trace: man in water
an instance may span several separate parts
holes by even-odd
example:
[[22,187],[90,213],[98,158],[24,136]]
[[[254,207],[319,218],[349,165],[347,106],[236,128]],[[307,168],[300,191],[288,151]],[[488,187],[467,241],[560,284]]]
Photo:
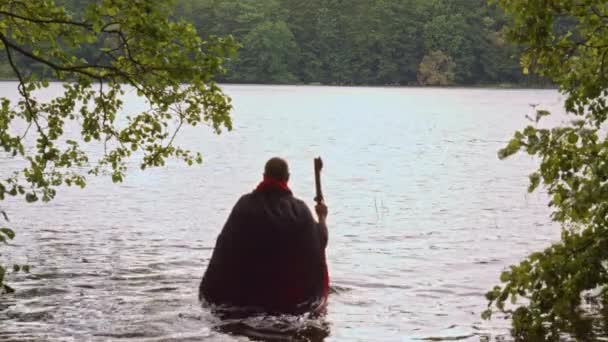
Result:
[[199,289],[199,298],[211,304],[232,307],[247,312],[261,312],[275,314],[299,314],[310,311],[317,311],[324,306],[329,286],[329,280],[325,256],[325,250],[328,239],[328,232],[326,224],[327,208],[322,202],[315,207],[319,222],[316,222],[306,204],[293,196],[288,186],[289,174],[287,162],[279,158],[272,158],[265,165],[263,180],[252,193],[243,195],[237,202],[217,239],[215,248]]

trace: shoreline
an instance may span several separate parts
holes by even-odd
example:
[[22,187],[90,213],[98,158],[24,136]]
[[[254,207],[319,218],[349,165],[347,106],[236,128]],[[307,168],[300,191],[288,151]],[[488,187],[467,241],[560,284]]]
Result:
[[280,83],[220,83],[216,83],[221,86],[274,86],[307,87],[317,87],[340,88],[375,88],[398,89],[472,89],[470,90],[479,89],[510,90],[559,90],[559,87],[537,86],[509,85],[509,86],[497,84],[479,85],[461,85],[439,86],[409,85],[343,85],[321,84],[291,83],[292,84]]
[[[446,86],[428,85],[398,85],[362,84],[354,84],[344,85],[332,84],[310,83],[259,83],[217,82],[218,85],[223,86],[274,86],[297,87],[316,87],[339,88],[363,88],[408,89],[466,89],[511,90],[559,90],[559,87],[555,86],[530,86],[514,84],[484,84],[476,85],[458,84]],[[18,82],[18,79],[0,78],[0,82],[4,83],[13,82]],[[49,80],[49,83],[67,83],[63,81]]]

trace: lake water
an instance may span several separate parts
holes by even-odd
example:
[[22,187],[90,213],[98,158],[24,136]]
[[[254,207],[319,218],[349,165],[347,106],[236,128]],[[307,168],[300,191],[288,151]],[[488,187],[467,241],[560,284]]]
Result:
[[[536,165],[527,155],[499,161],[496,154],[516,129],[525,127],[532,102],[560,113],[562,98],[553,90],[373,88],[226,85],[234,103],[234,130],[216,137],[207,127],[183,130],[178,143],[204,153],[204,165],[189,167],[173,161],[165,167],[140,172],[134,164],[123,184],[115,185],[107,178],[92,178],[84,190],[64,188],[51,203],[27,204],[12,200],[1,203],[18,235],[6,258],[11,262],[28,263],[34,267],[31,274],[16,274],[9,278],[17,292],[0,300],[0,339],[22,341],[94,341],[119,340],[158,341],[248,341],[247,337],[226,334],[197,300],[199,282],[211,254],[215,239],[238,196],[253,189],[260,180],[264,162],[275,154],[290,161],[293,192],[312,206],[314,194],[313,158],[320,155],[324,158],[323,187],[329,209],[330,240],[327,252],[333,290],[323,324],[329,333],[325,341],[508,340],[508,320],[481,321],[480,312],[487,306],[483,294],[497,282],[500,271],[533,251],[546,247],[559,236],[559,228],[551,224],[544,194],[527,194],[527,175]],[[143,110],[146,104],[129,92],[125,111]],[[3,177],[19,163],[5,158],[0,163]],[[5,96],[15,96],[14,83],[1,83],[0,88]],[[54,83],[44,97],[55,95],[61,88]]]

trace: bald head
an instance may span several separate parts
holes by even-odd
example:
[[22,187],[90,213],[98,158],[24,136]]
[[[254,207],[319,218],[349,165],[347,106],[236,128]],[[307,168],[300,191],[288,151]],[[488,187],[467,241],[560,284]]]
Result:
[[287,162],[283,158],[274,157],[266,162],[264,172],[264,176],[276,179],[280,181],[289,181],[289,170]]

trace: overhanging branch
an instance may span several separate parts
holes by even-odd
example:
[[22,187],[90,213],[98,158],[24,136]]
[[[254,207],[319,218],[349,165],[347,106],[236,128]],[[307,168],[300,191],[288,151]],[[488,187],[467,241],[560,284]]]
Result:
[[0,11],[0,15],[4,15],[13,18],[19,19],[21,20],[39,24],[59,24],[77,26],[83,27],[88,29],[92,29],[92,25],[85,22],[79,22],[67,20],[59,19],[52,19],[32,18],[5,11]]
[[[24,99],[26,109],[29,115],[28,114],[27,120],[28,118],[31,126],[32,121],[36,126],[38,131],[43,138],[48,142],[48,138],[37,121],[36,114],[31,106],[31,101],[29,93],[25,87],[24,79],[20,71],[16,65],[13,59],[9,46],[5,43],[5,48],[8,60],[11,67],[15,73],[19,80],[18,90]],[[3,36],[0,33],[0,41],[1,39],[4,43]],[[24,135],[27,134],[27,129]]]

